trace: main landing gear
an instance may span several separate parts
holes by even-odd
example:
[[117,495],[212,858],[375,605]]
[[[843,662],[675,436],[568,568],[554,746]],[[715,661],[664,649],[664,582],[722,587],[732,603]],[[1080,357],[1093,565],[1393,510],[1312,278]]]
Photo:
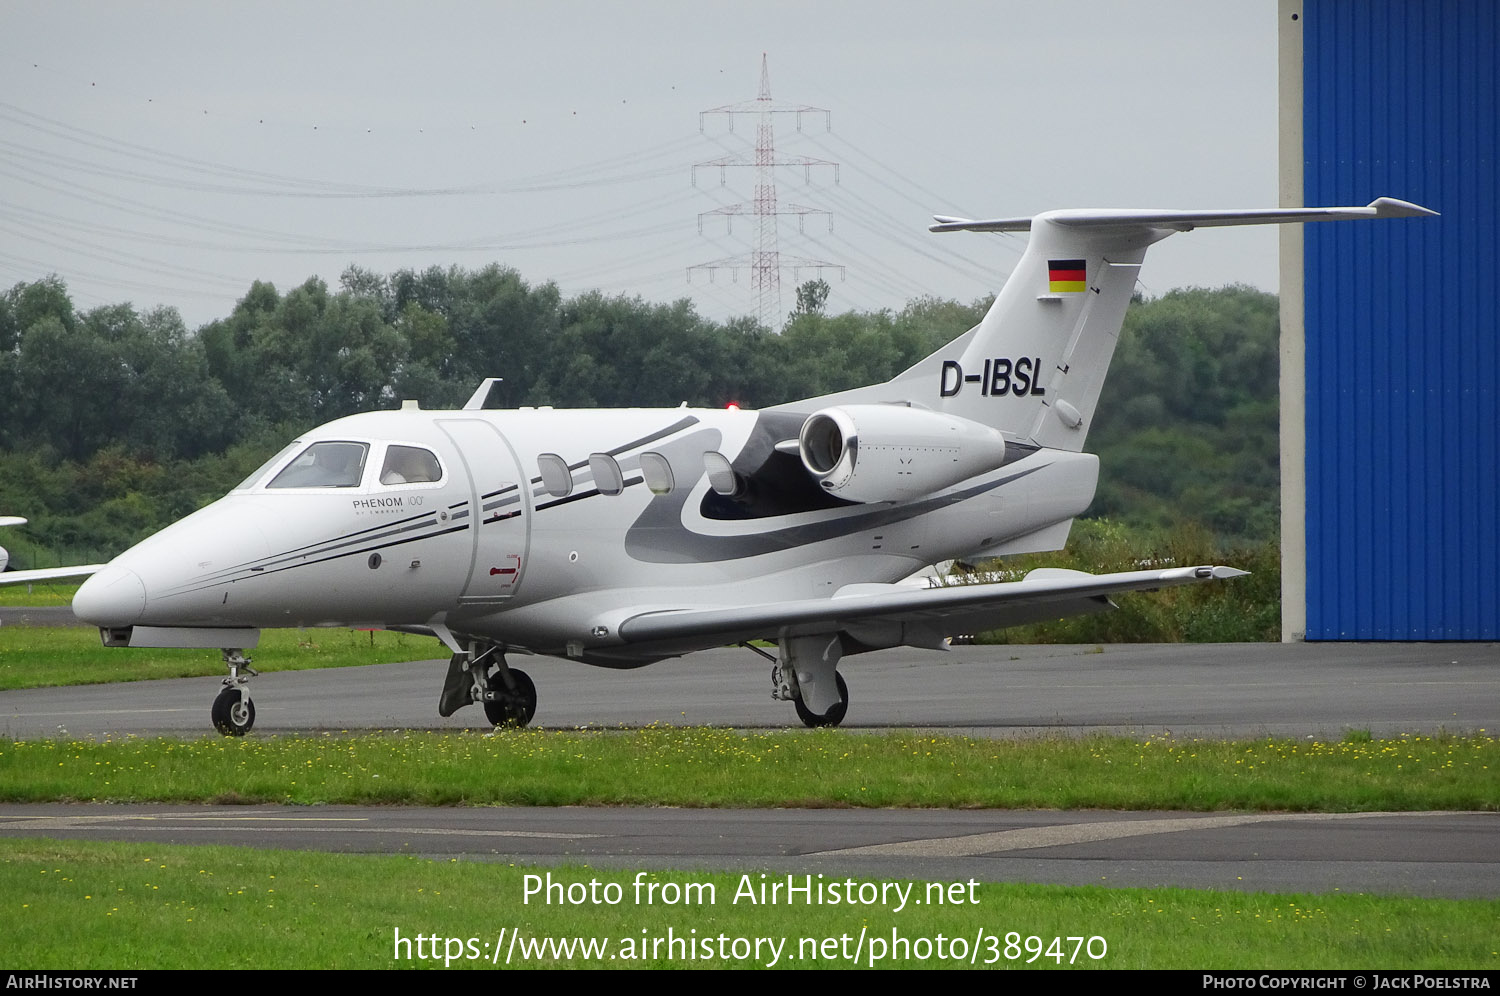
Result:
[[839,635],[825,635],[809,637],[792,637],[781,640],[778,659],[772,670],[773,698],[793,702],[799,719],[810,728],[838,726],[844,719],[849,705],[848,689],[843,677],[835,670],[842,655],[842,644]]
[[496,726],[517,728],[527,726],[536,712],[537,694],[534,684],[527,674],[506,664],[502,647],[496,644],[476,640],[468,643],[466,649],[453,654],[439,701],[439,714],[444,717],[450,716],[460,708],[471,703],[481,703],[488,720]]
[[211,714],[213,725],[224,736],[243,736],[253,727],[255,719],[255,708],[248,689],[248,678],[259,674],[250,666],[251,662],[239,648],[227,648],[222,651],[223,660],[229,671],[229,676],[223,680],[223,688],[213,703]]
[[845,717],[849,703],[849,695],[845,681],[841,675],[835,672],[835,678],[839,701],[822,714],[817,714],[811,711],[800,696],[793,701],[799,719],[809,728],[838,727]]

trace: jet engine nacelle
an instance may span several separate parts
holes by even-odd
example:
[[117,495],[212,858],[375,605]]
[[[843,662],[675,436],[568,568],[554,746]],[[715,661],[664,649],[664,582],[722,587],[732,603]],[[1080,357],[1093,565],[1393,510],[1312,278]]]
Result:
[[1001,465],[1005,453],[1006,443],[1000,431],[965,418],[904,406],[873,404],[832,407],[813,413],[803,424],[798,443],[802,463],[824,490],[840,498],[863,503],[904,501],[937,492]]

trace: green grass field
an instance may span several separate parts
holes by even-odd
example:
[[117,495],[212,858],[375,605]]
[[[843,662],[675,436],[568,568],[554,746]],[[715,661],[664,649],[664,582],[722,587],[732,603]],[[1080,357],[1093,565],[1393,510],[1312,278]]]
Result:
[[[715,888],[715,903],[645,906],[633,902],[632,873],[578,867],[541,869],[470,861],[91,842],[0,840],[0,899],[9,965],[33,969],[499,967],[746,967],[941,967],[1367,969],[1500,969],[1494,930],[1500,903],[1341,895],[1289,895],[984,884],[961,906],[760,906],[732,902],[740,874],[658,869],[647,881]],[[1495,810],[1500,807],[1500,742],[1485,732],[1378,740],[1357,732],[1337,742],[1096,738],[1007,741],[905,732],[775,731],[655,727],[630,731],[523,731],[78,740],[0,741],[0,799],[14,802],[72,800],[420,804],[1095,808],[1294,811]],[[222,673],[216,653],[105,650],[90,630],[0,627],[0,688]],[[391,633],[267,632],[255,662],[269,670],[406,660],[441,654],[435,642]],[[522,901],[526,875],[620,884],[622,902],[550,906]]]
[[[16,839],[0,841],[0,914],[6,923],[6,962],[12,968],[266,968],[505,967],[665,968],[789,967],[794,968],[918,967],[1394,969],[1500,968],[1494,926],[1500,919],[1500,903],[1349,895],[1295,895],[980,884],[957,905],[883,903],[827,905],[761,905],[735,900],[744,872],[758,885],[760,872],[649,871],[644,883],[659,885],[655,904],[637,903],[633,871],[562,867],[544,869],[405,856],[354,856],[228,848]],[[538,893],[525,902],[526,875],[549,875],[561,883],[598,881],[597,902],[543,904]],[[661,902],[667,884],[679,886],[681,904]],[[586,957],[576,939],[591,941],[595,954]],[[619,883],[617,903],[603,887]]]
[[[0,627],[0,690],[184,677],[221,676],[226,672],[217,651],[102,647],[97,631],[91,628],[5,626]],[[260,646],[249,652],[256,669],[267,672],[362,665],[446,657],[448,652],[434,639],[384,631],[371,632],[336,629],[262,630]]]
[[1222,741],[1106,737],[1013,741],[911,732],[869,734],[830,730],[753,732],[693,727],[655,727],[628,731],[555,731],[533,730],[248,737],[0,740],[0,800],[20,803],[62,800],[456,805],[661,805],[695,807],[897,807],[1331,811],[1494,810],[1500,807],[1500,741],[1485,735],[1370,739],[1356,735],[1337,742],[1280,740]]
[[8,606],[36,607],[51,606],[69,606],[80,584],[75,582],[53,584],[41,583],[26,585],[19,584],[0,586],[0,604]]

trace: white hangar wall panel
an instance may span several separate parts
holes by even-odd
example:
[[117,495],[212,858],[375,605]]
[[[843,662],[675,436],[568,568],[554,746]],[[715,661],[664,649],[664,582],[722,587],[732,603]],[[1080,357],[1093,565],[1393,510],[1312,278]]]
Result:
[[1309,0],[1301,5],[1303,72],[1303,194],[1307,205],[1362,204],[1382,194],[1407,199],[1442,212],[1440,219],[1306,226],[1304,259],[1306,362],[1306,638],[1321,640],[1496,640],[1500,635],[1500,329],[1496,307],[1500,269],[1496,222],[1500,209],[1496,52],[1500,49],[1500,4],[1478,0]]

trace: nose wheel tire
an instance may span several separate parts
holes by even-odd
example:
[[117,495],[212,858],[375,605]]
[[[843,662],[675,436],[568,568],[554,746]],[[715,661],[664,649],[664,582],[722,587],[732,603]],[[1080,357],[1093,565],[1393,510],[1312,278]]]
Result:
[[253,727],[255,718],[255,707],[248,694],[239,688],[225,687],[214,700],[211,713],[213,724],[220,733],[227,736],[243,736]]
[[[508,671],[515,684],[514,690],[502,690],[501,698],[483,703],[483,707],[488,720],[497,727],[521,728],[527,726],[533,718],[537,703],[537,693],[533,682],[525,672],[512,668]],[[498,673],[490,678],[493,685],[503,685],[503,678]]]
[[849,703],[849,696],[844,677],[836,672],[836,686],[841,700],[821,716],[811,712],[804,704],[799,695],[794,701],[797,715],[804,725],[811,728],[830,727],[837,727],[845,717]]

